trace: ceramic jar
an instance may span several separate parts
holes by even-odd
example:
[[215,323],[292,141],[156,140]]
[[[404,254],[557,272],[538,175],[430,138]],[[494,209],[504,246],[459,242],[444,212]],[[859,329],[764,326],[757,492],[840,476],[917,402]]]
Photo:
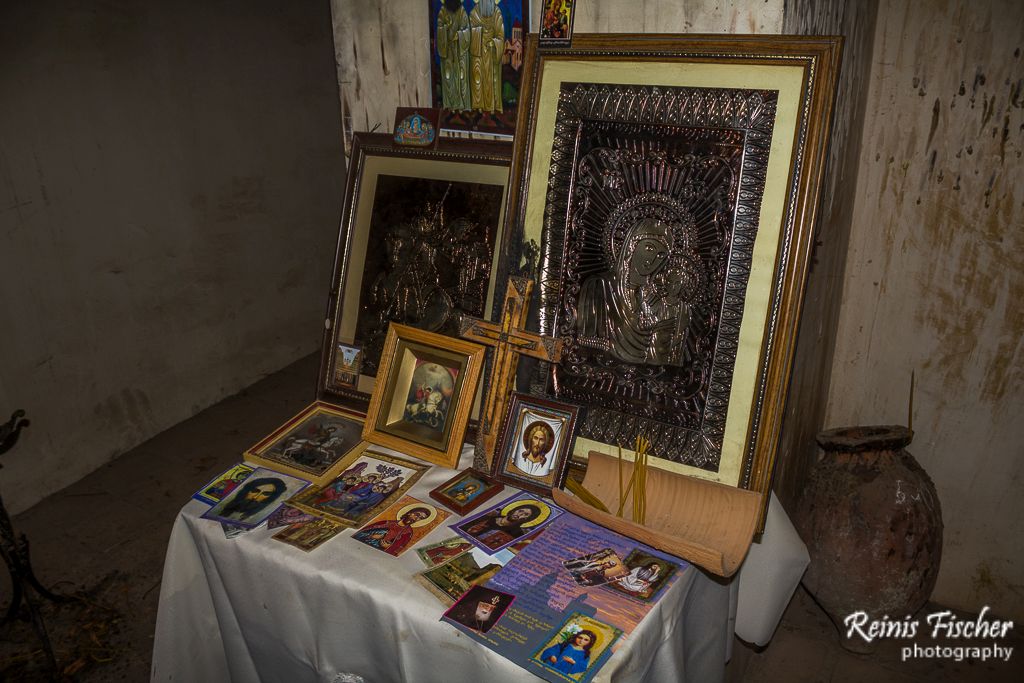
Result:
[[828,430],[819,434],[817,440],[825,453],[812,472],[809,483],[801,496],[796,515],[797,526],[812,558],[802,583],[837,626],[845,648],[863,652],[872,647],[858,637],[847,639],[843,620],[853,612],[864,611],[872,618],[902,619],[915,613],[926,603],[935,585],[941,557],[943,526],[939,501],[932,480],[905,447],[912,441],[912,431],[902,426],[868,426]]

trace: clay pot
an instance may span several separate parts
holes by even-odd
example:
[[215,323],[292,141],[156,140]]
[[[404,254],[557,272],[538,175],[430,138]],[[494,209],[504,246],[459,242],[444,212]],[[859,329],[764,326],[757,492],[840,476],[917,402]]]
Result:
[[811,473],[809,484],[802,494],[796,515],[797,525],[812,560],[802,582],[837,627],[844,647],[860,653],[874,649],[859,637],[847,638],[843,620],[853,612],[864,611],[872,618],[905,619],[923,607],[934,587],[940,565],[943,526],[939,501],[932,479],[904,448],[912,441],[913,432],[902,426],[871,426],[835,429],[819,433],[817,440],[826,453]]

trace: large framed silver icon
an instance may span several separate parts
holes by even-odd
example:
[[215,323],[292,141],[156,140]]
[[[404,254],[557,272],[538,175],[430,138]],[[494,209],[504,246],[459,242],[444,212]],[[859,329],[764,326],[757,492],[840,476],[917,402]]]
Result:
[[531,115],[520,117],[513,159],[502,261],[519,265],[537,252],[537,268],[529,273],[537,282],[527,328],[562,340],[561,360],[524,369],[519,387],[587,407],[578,432],[576,457],[594,450],[614,454],[620,443],[627,451],[639,434],[650,440],[653,460],[667,469],[765,493],[768,489],[792,360],[825,153],[840,44],[839,38],[765,36],[575,35],[571,49],[541,52],[529,41],[522,96]]

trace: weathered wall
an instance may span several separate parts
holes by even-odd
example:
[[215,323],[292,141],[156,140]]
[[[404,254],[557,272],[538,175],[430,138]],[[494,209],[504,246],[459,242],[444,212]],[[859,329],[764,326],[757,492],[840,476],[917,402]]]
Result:
[[839,315],[842,280],[852,221],[867,93],[864,85],[869,79],[878,0],[789,0],[786,5],[784,28],[786,33],[801,34],[840,35],[845,36],[838,92],[834,111],[832,132],[818,223],[815,227],[815,246],[806,290],[789,395],[785,412],[773,487],[786,508],[792,509],[818,453],[814,435],[823,427]]
[[[431,103],[429,50],[429,31],[431,23],[426,0],[405,0],[401,2],[375,3],[350,0],[331,0],[339,83],[345,109],[351,115],[353,130],[366,131],[376,127],[390,132],[396,106],[426,106]],[[778,33],[782,30],[783,0],[696,0],[684,2],[677,0],[600,0],[581,3],[574,27],[575,32],[664,33]],[[536,32],[540,14],[540,0],[532,2],[530,32]]]
[[916,370],[913,426],[917,436],[910,449],[936,482],[945,521],[945,548],[934,600],[975,611],[987,603],[997,612],[1024,619],[1024,419],[1024,366],[1021,341],[1024,325],[1024,79],[1024,6],[1016,0],[921,2],[882,0],[880,8],[853,226],[827,416],[829,426],[906,422],[910,372]]
[[266,0],[187,0],[171,3],[48,1],[3,2],[0,12],[0,316],[0,420],[16,407],[25,408],[33,424],[4,462],[0,483],[7,506],[16,512],[72,482],[122,452],[317,348],[340,206],[343,173],[328,4]]

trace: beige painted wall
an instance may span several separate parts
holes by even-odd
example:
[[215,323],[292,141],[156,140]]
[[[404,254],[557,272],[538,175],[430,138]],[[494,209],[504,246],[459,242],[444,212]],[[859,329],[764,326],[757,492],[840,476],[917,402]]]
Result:
[[[391,131],[396,106],[427,106],[431,103],[430,84],[428,2],[418,0],[380,3],[357,0],[331,0],[340,91],[345,110],[352,118],[352,130],[367,131],[379,126],[380,130]],[[784,0],[595,0],[581,3],[574,30],[578,32],[675,33],[780,33]],[[529,29],[536,33],[541,2],[534,0]]]
[[906,423],[910,370],[916,370],[913,453],[936,482],[945,521],[945,548],[934,600],[975,611],[987,603],[997,613],[1024,619],[1024,420],[1021,416],[1024,399],[1024,183],[1024,5],[1016,0],[925,2],[883,0],[880,7],[850,248],[827,416],[828,425]]
[[343,165],[327,1],[284,3],[272,0],[154,3],[114,0],[103,2],[0,2],[0,379],[0,421],[16,408],[25,408],[32,423],[15,449],[4,456],[0,482],[5,502],[14,513],[64,487],[150,437],[318,348],[342,193]]

